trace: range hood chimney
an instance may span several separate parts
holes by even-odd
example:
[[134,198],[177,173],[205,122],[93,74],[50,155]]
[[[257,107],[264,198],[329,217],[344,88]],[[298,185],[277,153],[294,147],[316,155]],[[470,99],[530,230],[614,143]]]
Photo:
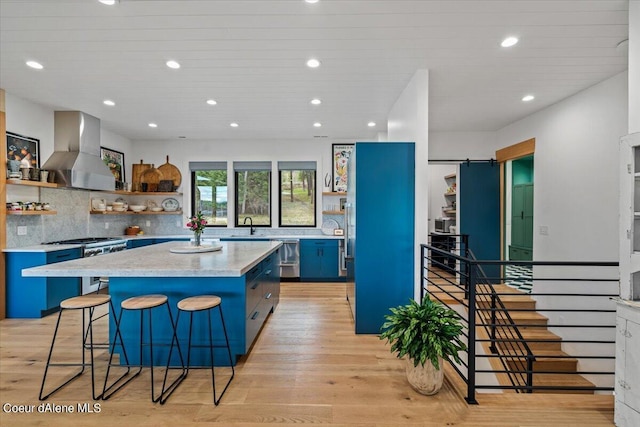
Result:
[[115,190],[115,177],[104,163],[100,157],[100,120],[88,114],[77,111],[56,111],[54,118],[54,152],[40,168],[55,173],[57,183],[66,187],[93,190]]

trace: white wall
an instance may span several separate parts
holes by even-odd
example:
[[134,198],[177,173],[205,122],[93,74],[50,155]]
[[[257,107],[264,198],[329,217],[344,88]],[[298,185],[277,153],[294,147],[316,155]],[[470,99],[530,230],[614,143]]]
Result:
[[640,0],[631,0],[629,3],[629,90],[629,116],[628,133],[633,133],[640,132]]
[[[618,207],[618,140],[627,130],[627,72],[611,78],[539,112],[499,130],[496,135],[497,146],[505,147],[535,136],[536,142],[534,172],[535,179],[534,202],[534,260],[585,260],[618,261],[618,233],[617,229]],[[548,226],[548,235],[544,236],[539,233],[539,226]]]
[[429,76],[428,70],[418,70],[414,75],[392,108],[388,116],[388,141],[407,142],[415,142],[415,249],[415,296],[419,295],[421,282],[420,261],[420,244],[426,243],[428,232],[429,192],[428,185],[428,160],[429,152],[428,147],[429,143],[428,122]]
[[9,93],[5,93],[6,113],[6,131],[38,139],[40,140],[40,151],[39,155],[40,165],[44,163],[53,152],[54,128],[54,110],[38,104],[13,95]]
[[[191,188],[190,175],[188,166],[190,161],[226,161],[230,177],[232,177],[233,161],[272,161],[272,173],[277,177],[277,161],[315,161],[317,165],[317,194],[321,195],[324,190],[324,179],[327,172],[331,177],[332,171],[332,144],[353,144],[356,140],[324,140],[310,139],[308,140],[190,140],[168,141],[136,141],[133,145],[133,155],[134,163],[138,163],[142,159],[146,163],[153,164],[157,167],[165,163],[167,154],[171,163],[180,169],[182,176],[182,184],[178,190],[183,193],[181,204],[185,207],[185,213],[190,213],[191,199],[190,201]],[[318,196],[317,205],[317,228],[321,227],[323,221],[321,212],[323,204],[322,198]],[[272,226],[277,228],[278,220],[278,214],[276,209],[272,209]],[[278,192],[272,189],[272,206],[278,206]],[[228,204],[229,219],[235,218],[233,202]],[[234,181],[230,178],[228,195],[234,194]],[[234,223],[231,219],[229,226],[233,227]]]
[[[536,141],[534,169],[535,180],[534,195],[534,228],[533,259],[537,261],[618,261],[618,141],[627,131],[627,73],[625,72],[600,83],[535,114],[499,130],[496,135],[497,146],[504,147],[534,137]],[[574,292],[618,294],[618,282],[582,282],[534,281],[534,293],[556,292]],[[538,309],[570,308],[583,309],[615,309],[615,305],[607,298],[575,298],[538,296]],[[557,269],[535,267],[534,278],[551,277],[586,278],[598,276],[616,280],[618,275],[616,268],[586,268],[582,267]],[[615,315],[611,313],[598,314],[543,312],[552,324],[568,325],[577,324],[615,323]],[[566,339],[615,340],[615,329],[554,328],[549,330]],[[563,350],[570,354],[584,355],[593,352],[600,355],[612,349],[599,349],[591,345],[564,343]],[[613,370],[613,362],[579,359],[579,370]],[[613,381],[600,376],[587,376],[589,380],[599,385],[613,386]],[[548,236],[540,233],[540,226],[548,227]]]
[[457,159],[466,160],[464,159],[481,160],[495,158],[495,153],[498,148],[496,140],[496,132],[429,132],[429,160]]

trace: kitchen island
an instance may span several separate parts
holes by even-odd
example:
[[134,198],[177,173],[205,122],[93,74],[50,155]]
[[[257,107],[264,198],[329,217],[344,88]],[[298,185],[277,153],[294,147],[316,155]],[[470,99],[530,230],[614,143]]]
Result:
[[[117,311],[122,301],[130,297],[148,294],[163,294],[167,296],[175,319],[177,302],[188,296],[214,294],[221,297],[226,326],[235,363],[238,357],[247,353],[270,312],[276,309],[279,293],[278,249],[283,244],[279,241],[262,241],[220,242],[222,249],[218,251],[186,254],[170,252],[172,248],[183,247],[188,243],[174,241],[113,253],[105,256],[85,258],[25,269],[22,276],[39,277],[68,277],[109,276],[109,292]],[[128,356],[134,360],[138,360],[138,346],[133,344],[139,341],[139,313],[125,312],[121,327]],[[168,325],[169,320],[165,309],[153,310],[154,343],[170,344],[171,332],[160,325]],[[208,342],[205,316],[195,316],[194,321],[194,344],[199,345]],[[213,315],[212,322],[216,347],[224,342],[219,316]],[[188,323],[185,316],[178,326],[178,335],[185,349],[188,335]],[[204,350],[196,350],[192,355],[192,363],[197,364],[209,364]],[[154,349],[154,363],[165,363],[168,347]],[[224,351],[216,349],[216,364],[229,363]],[[110,316],[110,334],[114,332],[113,316]],[[175,352],[172,364],[179,364]],[[149,326],[145,318],[145,329]]]

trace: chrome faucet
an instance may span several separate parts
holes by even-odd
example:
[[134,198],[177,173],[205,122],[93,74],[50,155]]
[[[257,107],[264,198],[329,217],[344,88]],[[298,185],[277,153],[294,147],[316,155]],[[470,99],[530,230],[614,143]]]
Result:
[[250,217],[246,217],[245,216],[244,221],[245,226],[246,225],[248,219],[250,223],[250,235],[254,235],[254,234],[256,230],[254,226],[253,225],[252,218]]

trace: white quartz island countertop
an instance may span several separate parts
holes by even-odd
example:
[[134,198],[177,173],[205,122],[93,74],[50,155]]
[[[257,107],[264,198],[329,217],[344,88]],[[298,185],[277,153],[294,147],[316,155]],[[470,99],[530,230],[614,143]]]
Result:
[[24,269],[22,271],[23,276],[36,277],[75,277],[96,276],[119,277],[240,277],[281,246],[281,241],[260,241],[220,242],[222,249],[218,251],[198,253],[171,253],[170,248],[183,247],[188,243],[174,241],[123,251],[101,256],[84,258]]

